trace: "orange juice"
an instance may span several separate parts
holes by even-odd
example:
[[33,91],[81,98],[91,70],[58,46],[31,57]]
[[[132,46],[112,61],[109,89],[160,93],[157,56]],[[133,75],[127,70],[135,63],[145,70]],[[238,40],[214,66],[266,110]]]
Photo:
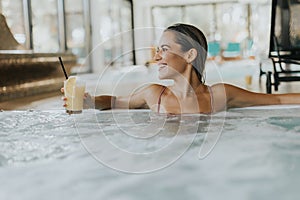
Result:
[[67,113],[81,113],[83,109],[83,101],[85,90],[85,83],[74,76],[70,76],[65,82],[64,80],[64,87],[65,97],[67,98],[66,103],[66,109]]

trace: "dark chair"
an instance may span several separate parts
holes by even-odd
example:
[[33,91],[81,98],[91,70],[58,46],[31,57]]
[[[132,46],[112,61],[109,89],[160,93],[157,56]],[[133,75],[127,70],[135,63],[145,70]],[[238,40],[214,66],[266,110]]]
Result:
[[[271,93],[272,91],[272,86],[274,86],[274,90],[278,92],[278,87],[280,84],[280,82],[285,82],[300,81],[300,68],[299,66],[299,70],[292,70],[289,68],[289,64],[300,65],[300,56],[299,52],[291,50],[286,50],[281,52],[281,48],[279,44],[276,36],[272,36],[274,52],[270,53],[270,57],[273,63],[273,73],[268,71],[267,76],[267,80],[266,85],[267,89],[267,93]],[[272,80],[272,73],[273,75],[273,83]]]
[[300,11],[300,0],[272,0],[271,19],[270,35],[269,52],[269,57],[273,63],[273,72],[269,72],[265,73],[261,71],[260,75],[265,74],[267,75],[267,79],[266,83],[267,93],[272,93],[272,87],[273,85],[276,92],[281,82],[285,82],[300,81],[300,66],[296,66],[300,64],[300,50],[299,25],[298,14]]

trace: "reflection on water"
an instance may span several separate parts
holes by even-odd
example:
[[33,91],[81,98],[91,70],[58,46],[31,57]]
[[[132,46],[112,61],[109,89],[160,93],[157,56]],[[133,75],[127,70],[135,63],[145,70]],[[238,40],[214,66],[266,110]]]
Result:
[[[200,148],[206,142],[206,133],[219,125],[224,116],[217,114],[213,116],[203,115],[169,116],[157,115],[144,110],[124,112],[125,111],[107,112],[88,110],[82,114],[71,116],[65,114],[64,110],[42,111],[6,111],[0,113],[0,182],[1,186],[0,195],[1,199],[59,199],[63,198],[82,199],[152,199],[156,197],[160,199],[220,199],[291,199],[296,199],[299,193],[298,186],[300,178],[300,126],[299,107],[272,109],[265,108],[239,109],[232,110],[227,113],[220,140],[210,154],[202,160],[197,159]],[[151,152],[160,152],[171,145],[171,150],[161,153],[159,159],[150,158],[154,161],[162,162],[173,157],[177,148],[187,147],[183,154],[169,166],[153,173],[137,175],[127,174],[112,170],[99,162],[82,146],[82,141],[94,141],[94,149],[107,155],[114,161],[123,160],[121,164],[133,163],[137,166],[143,166],[136,160],[126,160],[103,146],[105,140],[110,141],[119,148],[142,155]]]

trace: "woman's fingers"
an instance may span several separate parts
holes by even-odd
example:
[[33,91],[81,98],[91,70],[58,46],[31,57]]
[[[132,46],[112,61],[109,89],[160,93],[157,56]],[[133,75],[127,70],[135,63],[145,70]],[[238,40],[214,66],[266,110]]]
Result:
[[[64,101],[63,107],[67,107],[66,100],[67,102],[67,97],[64,96],[63,95],[61,99]],[[63,86],[60,90],[64,95],[64,89]]]
[[[85,109],[90,108],[94,108],[94,100],[89,93],[85,93],[84,96],[84,107]],[[67,102],[67,97],[63,96],[62,97],[61,99],[64,101],[63,107],[66,107],[67,105],[66,100]],[[62,94],[64,91],[64,90],[62,87],[61,90]]]
[[67,97],[64,96],[61,98],[64,102],[63,107],[66,107],[67,106],[66,101],[67,101]]

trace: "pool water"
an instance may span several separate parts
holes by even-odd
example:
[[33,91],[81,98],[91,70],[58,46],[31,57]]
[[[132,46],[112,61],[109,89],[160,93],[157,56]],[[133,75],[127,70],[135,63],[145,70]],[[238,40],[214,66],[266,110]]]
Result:
[[[86,110],[81,114],[69,116],[62,110],[40,110],[6,111],[0,113],[0,199],[20,199],[24,200],[43,199],[122,199],[181,199],[297,199],[300,194],[298,187],[300,178],[300,106],[274,107],[257,107],[249,109],[233,109],[229,111],[212,115],[191,115],[175,116],[157,115],[146,110],[114,111],[106,111]],[[210,151],[200,154],[206,144]]]

